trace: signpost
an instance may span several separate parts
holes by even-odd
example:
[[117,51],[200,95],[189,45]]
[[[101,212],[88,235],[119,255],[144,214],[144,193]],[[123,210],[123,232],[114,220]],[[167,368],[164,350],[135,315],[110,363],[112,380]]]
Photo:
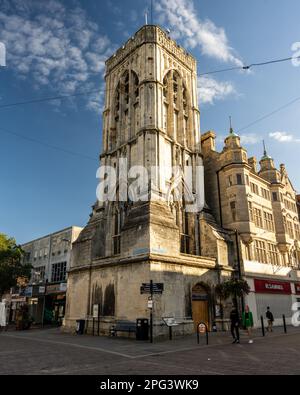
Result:
[[143,283],[140,289],[141,294],[151,294],[151,283],[152,285],[152,294],[162,294],[164,289],[164,284],[162,283],[153,283],[151,279],[150,283]]
[[99,337],[100,331],[100,322],[99,324],[100,318],[100,308],[99,304],[94,304],[93,307],[93,337],[94,335],[95,323],[95,319],[97,319],[97,334]]
[[200,339],[200,334],[206,334],[206,343],[208,346],[208,328],[206,323],[202,322],[200,322],[197,326],[197,341],[199,345]]
[[143,283],[140,288],[140,293],[143,294],[150,294],[150,296],[148,299],[148,307],[150,311],[150,343],[153,343],[153,295],[156,294],[162,294],[164,289],[164,284],[162,283],[153,283],[153,280],[150,280],[150,283]]
[[178,321],[177,323],[174,317],[164,317],[162,318],[165,323],[169,328],[169,340],[172,340],[172,328],[179,325]]

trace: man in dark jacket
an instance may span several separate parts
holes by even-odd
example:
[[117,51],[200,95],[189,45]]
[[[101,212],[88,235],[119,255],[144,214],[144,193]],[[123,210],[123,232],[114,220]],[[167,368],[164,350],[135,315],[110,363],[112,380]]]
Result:
[[267,307],[266,317],[268,321],[268,329],[267,327],[268,332],[273,332],[273,327],[274,317],[271,311],[270,312],[270,307]]
[[234,305],[230,314],[231,326],[231,332],[233,339],[234,339],[233,344],[238,343],[240,343],[240,339],[239,328],[240,318],[237,310],[235,306]]

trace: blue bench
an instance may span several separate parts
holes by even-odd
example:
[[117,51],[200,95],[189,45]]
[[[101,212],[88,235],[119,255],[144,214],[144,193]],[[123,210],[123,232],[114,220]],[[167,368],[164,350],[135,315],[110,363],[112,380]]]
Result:
[[130,336],[130,333],[136,333],[136,323],[131,321],[123,320],[119,320],[117,321],[116,321],[115,325],[112,326],[111,331],[110,330],[112,336],[117,336],[117,333],[120,332],[127,332]]

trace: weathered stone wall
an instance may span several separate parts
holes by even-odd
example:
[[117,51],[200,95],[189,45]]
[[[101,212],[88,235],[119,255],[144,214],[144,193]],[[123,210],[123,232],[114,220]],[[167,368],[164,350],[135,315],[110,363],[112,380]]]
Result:
[[[175,258],[156,255],[152,255],[148,259],[140,257],[136,262],[128,263],[117,262],[113,265],[106,262],[101,265],[99,260],[97,266],[92,267],[90,276],[89,268],[76,272],[70,273],[69,280],[67,315],[65,329],[74,330],[76,319],[85,319],[92,314],[92,304],[100,304],[101,322],[103,323],[101,331],[108,334],[110,326],[117,320],[129,320],[135,322],[137,318],[149,318],[149,312],[147,305],[148,295],[140,295],[140,288],[143,283],[149,283],[150,279],[156,282],[164,283],[164,291],[162,295],[154,295],[154,315],[156,336],[169,333],[163,327],[162,317],[168,317],[172,316],[181,321],[191,317],[192,313],[191,298],[192,288],[198,283],[204,283],[211,289],[217,284],[219,275],[215,267],[215,260],[185,255]],[[187,322],[184,326],[186,333],[194,328],[191,323]],[[178,328],[179,332],[184,328]]]

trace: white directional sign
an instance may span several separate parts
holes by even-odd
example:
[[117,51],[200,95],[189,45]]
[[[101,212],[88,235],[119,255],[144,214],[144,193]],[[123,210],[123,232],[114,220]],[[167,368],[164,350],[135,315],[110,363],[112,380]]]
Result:
[[93,307],[93,318],[98,318],[99,312],[99,306],[98,304],[94,304]]

